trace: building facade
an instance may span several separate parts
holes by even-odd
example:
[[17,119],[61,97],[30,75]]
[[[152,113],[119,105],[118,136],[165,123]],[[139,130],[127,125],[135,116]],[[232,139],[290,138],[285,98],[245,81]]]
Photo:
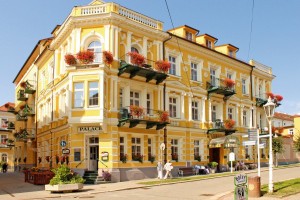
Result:
[[[81,172],[85,170],[98,171],[100,177],[103,169],[111,172],[113,181],[121,181],[156,176],[156,161],[161,160],[172,160],[175,169],[182,166],[205,165],[213,160],[222,165],[227,165],[229,152],[234,151],[237,159],[253,161],[255,157],[254,146],[243,146],[243,141],[248,140],[248,129],[259,126],[264,128],[267,123],[262,106],[266,103],[266,93],[271,91],[273,76],[271,68],[253,60],[247,63],[236,58],[238,48],[230,44],[216,46],[217,38],[207,34],[199,34],[198,30],[187,25],[163,32],[163,23],[114,3],[105,3],[101,1],[94,1],[86,6],[74,7],[66,20],[52,31],[52,37],[40,40],[14,80],[16,87],[16,109],[21,118],[26,116],[25,121],[18,122],[15,133],[31,132],[25,136],[18,136],[24,141],[17,143],[17,147],[28,159],[26,165],[37,164],[38,167],[54,167],[66,162],[71,168]],[[78,52],[92,51],[95,59],[90,63],[79,59]],[[130,52],[136,52],[147,60],[136,66],[135,59]],[[164,60],[169,62],[170,69],[165,73],[158,67]],[[113,63],[108,62],[104,51],[112,53]],[[28,84],[35,91],[24,93]],[[234,127],[227,127],[227,122],[235,122]],[[24,107],[29,109],[31,113],[23,112]],[[18,94],[23,94],[24,98],[19,98]]]

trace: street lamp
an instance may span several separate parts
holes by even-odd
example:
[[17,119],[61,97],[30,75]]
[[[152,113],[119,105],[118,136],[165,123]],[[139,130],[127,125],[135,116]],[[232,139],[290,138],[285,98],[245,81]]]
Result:
[[276,104],[272,102],[271,98],[269,95],[268,102],[263,106],[269,123],[269,182],[268,186],[269,190],[269,193],[273,193],[274,186],[273,185],[273,160],[272,143],[272,126],[271,128],[272,121],[274,114]]

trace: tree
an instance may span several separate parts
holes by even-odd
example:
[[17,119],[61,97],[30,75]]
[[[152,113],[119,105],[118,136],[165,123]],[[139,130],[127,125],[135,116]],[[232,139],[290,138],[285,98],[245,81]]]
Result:
[[278,158],[277,154],[279,153],[283,153],[284,152],[283,141],[281,137],[275,137],[277,138],[273,138],[272,144],[273,152],[275,155],[275,165],[277,168],[278,164]]
[[300,152],[300,137],[297,137],[295,141],[294,139],[294,148],[296,152]]

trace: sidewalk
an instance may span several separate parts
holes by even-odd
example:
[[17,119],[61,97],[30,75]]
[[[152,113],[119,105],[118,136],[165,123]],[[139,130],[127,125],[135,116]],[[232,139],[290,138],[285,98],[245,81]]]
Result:
[[[70,197],[74,198],[87,197],[88,195],[92,195],[107,192],[119,191],[124,190],[128,190],[140,188],[156,187],[162,184],[148,186],[137,184],[141,182],[152,181],[156,179],[148,179],[129,181],[124,182],[112,183],[97,185],[85,185],[83,190],[79,192],[73,193],[50,193],[44,190],[44,186],[38,186],[27,183],[24,182],[24,177],[23,173],[8,173],[6,174],[1,174],[0,185],[0,195],[1,199],[9,200],[12,199],[20,199],[27,200],[35,198],[53,198]],[[210,199],[221,200],[233,200],[234,198],[233,191],[229,191],[222,194],[217,194]],[[296,200],[300,199],[300,193],[298,194],[287,197],[281,199]],[[258,199],[269,200],[279,199],[279,198],[266,197],[262,197]],[[245,172],[246,174],[256,172],[253,170]],[[211,179],[209,174],[206,179]],[[164,184],[175,184],[173,183],[161,183]],[[269,169],[262,169],[262,171],[266,171]],[[234,174],[230,175],[227,176],[234,176]],[[256,199],[258,198],[248,198],[251,199]]]

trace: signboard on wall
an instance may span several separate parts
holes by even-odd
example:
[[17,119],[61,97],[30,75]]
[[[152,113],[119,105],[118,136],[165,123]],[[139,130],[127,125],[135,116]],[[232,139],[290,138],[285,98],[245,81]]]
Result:
[[78,127],[78,132],[80,133],[93,132],[97,132],[102,130],[102,127],[100,126],[81,126],[83,127]]

